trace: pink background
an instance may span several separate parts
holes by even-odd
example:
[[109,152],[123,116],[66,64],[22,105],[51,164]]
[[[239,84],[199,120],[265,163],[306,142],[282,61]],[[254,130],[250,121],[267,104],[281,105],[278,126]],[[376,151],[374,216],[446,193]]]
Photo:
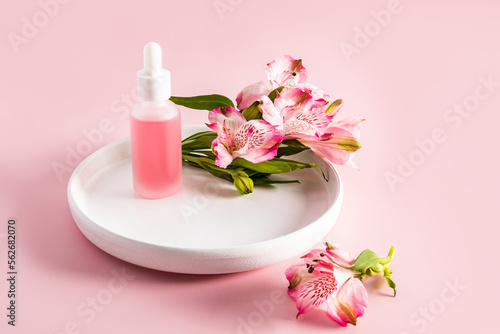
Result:
[[[18,219],[18,327],[6,326],[7,281],[0,280],[1,331],[24,333],[329,333],[342,330],[346,333],[461,333],[498,331],[499,265],[492,257],[499,236],[497,208],[499,180],[497,135],[500,118],[500,49],[498,43],[500,5],[494,1],[400,1],[399,6],[390,1],[263,1],[226,0],[214,1],[73,1],[48,8],[53,17],[44,14],[38,0],[2,1],[0,13],[0,121],[1,161],[0,165],[1,267],[5,275],[7,218]],[[339,117],[355,116],[367,118],[362,129],[363,148],[355,158],[361,172],[343,166],[338,169],[345,185],[345,200],[339,220],[326,239],[357,254],[367,247],[384,256],[392,243],[396,249],[393,278],[398,285],[398,297],[392,298],[389,289],[377,280],[366,281],[370,291],[368,313],[354,326],[344,330],[317,309],[295,321],[296,309],[291,298],[270,298],[286,291],[285,269],[297,259],[291,259],[256,271],[215,276],[189,276],[144,269],[113,258],[92,245],[74,225],[66,200],[66,188],[72,166],[58,178],[52,165],[64,163],[69,150],[84,149],[85,131],[96,129],[103,120],[112,126],[89,152],[128,135],[127,100],[135,85],[135,73],[141,66],[143,44],[153,40],[164,46],[166,64],[172,73],[174,94],[180,96],[219,93],[233,98],[244,85],[265,79],[264,64],[285,53],[304,60],[312,82],[346,103]],[[198,124],[206,121],[206,112],[182,109],[183,124]],[[123,271],[135,277],[109,294],[114,271]],[[25,40],[14,48],[9,38],[13,33],[23,37],[24,18],[41,26],[34,31],[24,28]],[[94,297],[106,302],[93,315],[86,304]],[[394,12],[375,21],[376,14],[389,7]],[[368,29],[369,36],[363,40],[358,30]],[[269,305],[264,315],[256,305]],[[351,45],[350,57],[340,50]],[[215,6],[225,6],[225,12],[218,12]],[[465,110],[460,115],[453,106]]]

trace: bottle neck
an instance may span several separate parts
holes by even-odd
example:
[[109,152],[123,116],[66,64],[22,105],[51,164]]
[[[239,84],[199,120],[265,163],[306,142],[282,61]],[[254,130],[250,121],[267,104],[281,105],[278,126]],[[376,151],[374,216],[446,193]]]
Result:
[[171,93],[170,72],[166,70],[162,69],[161,71],[153,76],[148,75],[144,70],[137,71],[137,84],[138,90],[137,94],[140,99],[144,101],[166,101],[171,97]]

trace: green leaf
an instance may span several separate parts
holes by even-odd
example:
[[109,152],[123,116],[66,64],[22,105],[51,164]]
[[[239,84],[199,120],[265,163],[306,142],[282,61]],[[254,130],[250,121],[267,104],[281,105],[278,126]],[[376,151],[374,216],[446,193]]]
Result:
[[214,162],[216,158],[216,156],[211,150],[209,151],[204,150],[202,151],[193,151],[193,153],[200,154],[202,154],[207,157],[213,160]]
[[183,160],[183,163],[185,163],[189,165],[197,168],[204,169],[204,168],[197,163],[186,160]]
[[299,141],[300,140],[294,139],[288,139],[283,141],[281,146],[278,148],[277,157],[286,156],[296,154],[301,152],[310,148]]
[[272,174],[262,173],[260,173],[252,170],[246,169],[244,169],[247,174],[254,179],[257,178],[263,177],[267,177]]
[[387,282],[389,287],[393,289],[394,293],[394,298],[396,295],[396,285],[392,279],[391,280],[390,275],[384,275],[384,279],[385,278]]
[[258,163],[253,163],[249,161],[242,158],[235,158],[231,164],[231,165],[246,168],[257,172],[269,174],[274,174],[285,173],[305,168],[310,168],[312,167],[317,168],[317,166],[313,164],[304,163],[292,160],[277,158],[270,160]]
[[274,99],[275,100],[277,96],[277,92],[281,93],[284,88],[284,86],[281,86],[277,88],[270,92],[268,96],[270,100],[274,103]]
[[286,139],[288,140],[283,140],[282,143],[284,145],[296,147],[308,148],[309,147],[303,144],[303,143],[296,139]]
[[226,172],[222,171],[218,168],[215,166],[213,166],[207,162],[203,161],[199,161],[199,165],[211,174],[227,181],[233,183],[233,179],[231,173]]
[[183,151],[192,151],[204,149],[207,150],[211,150],[211,144],[217,136],[216,132],[210,131],[205,131],[207,132],[202,132],[187,138],[182,141],[182,147]]
[[201,138],[196,141],[185,143],[182,144],[182,149],[185,151],[207,150],[211,151],[211,145],[213,141],[216,138],[208,136],[207,136],[202,138]]
[[305,150],[309,149],[308,147],[304,147],[288,146],[281,146],[278,148],[277,155],[275,155],[279,158],[282,156],[288,156],[292,155],[297,154]]
[[301,184],[299,180],[273,180],[267,177],[259,177],[257,178],[253,178],[254,184],[255,185],[259,185],[278,184],[297,183]]
[[212,136],[215,138],[217,135],[217,133],[213,131],[202,131],[204,132],[199,132],[192,135],[182,140],[183,145],[185,143],[186,143],[194,141],[205,136]]
[[[216,158],[215,154],[210,151],[203,150],[197,151],[184,150],[182,151],[183,159],[188,159],[188,158],[184,156],[188,156],[190,159],[201,158],[209,159],[214,162]],[[199,163],[199,161],[194,161],[192,162]]]
[[211,110],[222,107],[230,106],[234,107],[233,102],[228,98],[224,96],[217,94],[213,94],[211,95],[205,95],[189,97],[181,97],[171,96],[170,100],[174,103],[188,108],[200,110]]
[[204,169],[211,174],[217,177],[227,181],[233,183],[233,180],[231,174],[223,173],[213,169],[204,164],[202,164],[202,168]]
[[361,273],[365,273],[368,269],[374,267],[378,264],[379,264],[380,259],[375,253],[370,250],[365,250],[357,257],[354,263],[350,268],[352,270],[357,271]]

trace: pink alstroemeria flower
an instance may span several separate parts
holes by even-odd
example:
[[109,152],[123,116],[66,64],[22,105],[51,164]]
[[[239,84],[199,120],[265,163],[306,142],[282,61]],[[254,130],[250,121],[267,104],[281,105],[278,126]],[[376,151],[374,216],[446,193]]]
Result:
[[250,85],[244,88],[237,96],[236,100],[238,110],[246,109],[256,101],[260,100],[262,96],[266,96],[273,90],[281,86],[294,87],[304,82],[307,78],[307,69],[302,65],[302,61],[295,59],[288,55],[284,55],[267,64],[266,71],[268,81],[266,82],[261,81]]
[[236,158],[240,157],[254,163],[257,163],[269,160],[275,157],[279,143],[283,140],[284,134],[275,127],[264,120],[255,120],[247,121],[241,113],[236,109],[232,107],[224,107],[210,111],[208,120],[212,123],[206,125],[217,133],[217,137],[212,143],[212,149],[216,155],[215,164],[220,167],[225,168]]
[[334,320],[343,326],[350,324],[356,325],[357,318],[363,316],[366,310],[368,297],[366,290],[360,280],[354,277],[352,272],[336,265],[341,263],[346,264],[353,262],[353,258],[349,253],[340,251],[334,248],[330,250],[328,246],[327,250],[316,249],[305,255],[302,261],[289,267],[285,273],[286,277],[289,282],[288,294],[295,300],[298,311],[297,317],[308,312],[326,303],[327,314]]
[[336,122],[334,118],[342,106],[342,102],[338,100],[328,107],[321,95],[313,96],[312,90],[305,90],[301,88],[294,88],[278,93],[273,103],[267,96],[263,96],[259,107],[265,120],[272,124],[282,128],[285,133],[285,139],[297,139],[324,159],[334,164],[340,165],[349,164],[355,167],[352,161],[353,154],[361,147],[359,142],[360,136],[359,125],[364,119],[349,118]]
[[324,130],[330,125],[332,117],[328,115],[320,108],[314,107],[319,103],[325,104],[314,98],[311,94],[305,92],[300,88],[295,88],[278,93],[274,103],[267,96],[263,96],[259,107],[265,120],[272,124],[282,128],[287,139],[298,138],[303,136],[320,138],[324,134]]

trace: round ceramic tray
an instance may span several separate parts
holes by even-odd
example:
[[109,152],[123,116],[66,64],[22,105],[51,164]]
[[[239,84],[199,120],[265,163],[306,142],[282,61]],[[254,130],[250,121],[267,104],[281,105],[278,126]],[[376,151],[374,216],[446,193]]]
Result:
[[[183,188],[181,192],[165,199],[151,200],[138,197],[133,190],[129,137],[103,147],[85,159],[74,171],[68,184],[68,201],[75,222],[84,235],[99,248],[116,257],[134,264],[154,269],[180,273],[205,274],[231,273],[259,268],[302,254],[321,240],[334,225],[340,210],[342,199],[342,185],[336,170],[310,151],[295,155],[293,159],[317,163],[326,175],[328,183],[315,168],[274,176],[283,179],[299,179],[302,184],[283,184],[255,188],[252,194],[243,196],[238,193],[231,183],[213,176],[203,170],[183,165]],[[196,132],[207,130],[204,126],[183,126],[183,138]]]

